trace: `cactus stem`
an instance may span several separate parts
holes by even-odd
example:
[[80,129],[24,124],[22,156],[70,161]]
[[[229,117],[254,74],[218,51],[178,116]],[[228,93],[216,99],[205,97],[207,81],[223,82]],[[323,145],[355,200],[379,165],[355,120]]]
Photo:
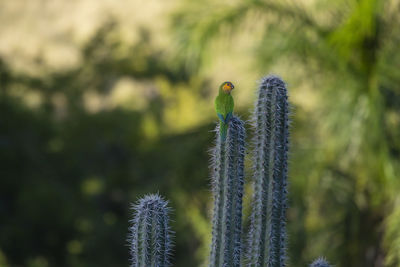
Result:
[[210,266],[214,267],[227,266],[240,266],[241,244],[241,236],[242,204],[244,176],[245,131],[243,122],[234,115],[229,122],[227,134],[226,138],[221,138],[219,126],[217,126],[217,139],[215,147],[212,152],[213,163],[212,184],[214,202],[212,240],[210,258]]
[[169,227],[169,211],[168,202],[164,200],[157,194],[152,194],[141,198],[135,205],[131,205],[134,211],[134,217],[131,221],[130,234],[128,238],[130,242],[131,251],[131,267],[165,267],[170,266],[170,257],[172,246],[172,240],[171,242],[172,233]]
[[248,266],[277,267],[283,267],[286,263],[286,233],[285,226],[286,206],[287,184],[287,163],[288,141],[289,136],[288,129],[288,110],[287,91],[284,83],[280,78],[273,76],[268,76],[261,81],[260,87],[258,93],[258,97],[253,117],[253,123],[255,130],[255,135],[253,139],[254,147],[254,183],[253,208],[251,218],[251,223],[249,237],[249,246],[247,256],[247,260]]

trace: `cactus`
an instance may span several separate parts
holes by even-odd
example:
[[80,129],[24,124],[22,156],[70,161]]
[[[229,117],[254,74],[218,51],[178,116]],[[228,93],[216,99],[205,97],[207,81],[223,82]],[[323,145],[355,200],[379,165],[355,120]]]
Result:
[[131,251],[131,267],[163,267],[170,266],[170,256],[172,244],[171,239],[172,234],[169,227],[169,211],[168,202],[164,200],[157,194],[152,194],[141,198],[135,205],[131,205],[134,211],[134,217],[131,221],[130,234],[129,238]]
[[[254,141],[254,189],[248,249],[245,262],[248,267],[286,267],[286,248],[287,168],[289,129],[289,108],[286,85],[279,77],[269,76],[262,79],[258,93],[258,98],[253,116],[255,130]],[[220,125],[216,127],[216,143],[212,151],[212,188],[214,200],[214,205],[212,223],[212,240],[209,267],[242,267],[241,257],[242,249],[242,204],[244,177],[245,130],[243,121],[233,115],[228,123],[227,135],[221,135]],[[168,225],[168,211],[167,202],[158,195],[148,195],[141,199],[133,206],[135,213],[129,239],[131,243],[132,267],[160,267],[169,266],[169,258],[171,250],[171,232]],[[312,263],[309,267],[330,267],[326,260],[319,258]]]
[[288,128],[288,112],[289,110],[285,83],[279,78],[274,76],[268,76],[262,80],[259,88],[257,100],[253,118],[255,130],[254,143],[254,185],[253,206],[249,236],[249,246],[247,256],[248,266],[261,267],[281,267],[286,265],[286,223],[285,218],[286,214],[287,176],[287,163],[288,141],[289,135]]
[[331,267],[327,261],[323,258],[322,257],[317,259],[309,266],[312,267]]
[[212,151],[212,188],[214,199],[214,207],[212,223],[212,240],[210,258],[210,267],[229,266],[233,267],[240,266],[241,256],[241,247],[242,249],[241,238],[242,202],[244,178],[245,131],[243,122],[238,118],[233,116],[229,122],[227,135],[225,139],[221,138],[219,126],[216,127],[217,136],[215,148]]

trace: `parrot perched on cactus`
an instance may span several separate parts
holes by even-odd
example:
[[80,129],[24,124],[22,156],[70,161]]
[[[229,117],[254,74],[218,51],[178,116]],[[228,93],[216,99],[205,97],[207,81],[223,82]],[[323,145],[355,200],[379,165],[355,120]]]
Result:
[[232,116],[232,114],[234,106],[234,101],[232,96],[231,95],[231,91],[234,89],[234,85],[230,82],[229,81],[221,84],[219,88],[219,93],[215,100],[215,106],[216,112],[220,121],[220,136],[222,140],[225,140],[227,134],[228,124]]

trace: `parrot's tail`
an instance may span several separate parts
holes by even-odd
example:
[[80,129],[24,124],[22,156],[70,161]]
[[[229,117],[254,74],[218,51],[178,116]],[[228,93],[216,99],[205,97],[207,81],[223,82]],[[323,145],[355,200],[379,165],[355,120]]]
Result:
[[223,142],[226,138],[228,127],[228,123],[227,123],[220,121],[220,133],[221,139]]

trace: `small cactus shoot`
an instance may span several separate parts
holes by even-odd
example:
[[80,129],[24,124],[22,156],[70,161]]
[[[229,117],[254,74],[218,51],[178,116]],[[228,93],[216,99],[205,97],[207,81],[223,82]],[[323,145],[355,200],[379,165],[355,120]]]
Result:
[[325,259],[321,257],[321,258],[316,259],[310,266],[311,267],[331,267],[331,266]]
[[131,251],[131,267],[165,267],[170,266],[170,258],[172,243],[171,238],[171,233],[169,225],[169,211],[168,202],[164,200],[157,194],[151,194],[140,199],[136,204],[132,206],[134,211],[134,217],[131,221],[130,234],[129,238]]

